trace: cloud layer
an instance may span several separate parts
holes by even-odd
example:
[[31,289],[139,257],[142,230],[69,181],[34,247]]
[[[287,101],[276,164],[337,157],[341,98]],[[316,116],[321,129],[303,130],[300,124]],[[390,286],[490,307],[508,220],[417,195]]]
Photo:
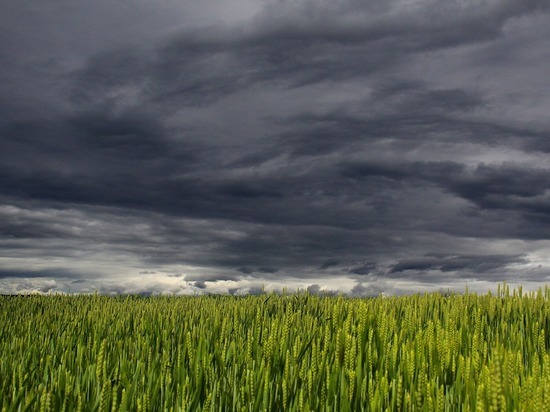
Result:
[[122,6],[103,1],[79,5],[64,0],[30,1],[21,6],[2,6],[0,53],[6,63],[0,67],[0,293],[28,292],[181,293],[255,293],[262,290],[307,288],[314,293],[348,292],[354,295],[469,288],[487,289],[502,281],[534,286],[545,283],[550,272],[550,123],[548,119],[550,8],[543,0],[469,1],[248,1],[166,2],[132,1]]

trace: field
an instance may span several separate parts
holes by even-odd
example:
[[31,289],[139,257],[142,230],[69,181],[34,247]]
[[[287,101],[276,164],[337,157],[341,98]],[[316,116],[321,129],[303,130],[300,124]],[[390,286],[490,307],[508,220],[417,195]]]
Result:
[[36,296],[0,298],[0,403],[2,411],[197,411],[316,411],[331,410],[506,411],[550,411],[549,288],[526,295],[503,286],[496,295],[459,294],[447,296],[435,294],[359,299],[315,296],[306,294],[289,295],[176,297]]

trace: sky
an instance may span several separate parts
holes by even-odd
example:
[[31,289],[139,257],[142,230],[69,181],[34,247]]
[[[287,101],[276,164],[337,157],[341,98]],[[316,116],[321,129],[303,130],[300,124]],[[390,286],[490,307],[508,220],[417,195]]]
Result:
[[550,1],[544,0],[152,0],[20,0],[0,3],[0,294],[29,293],[241,294],[300,289],[316,293],[346,293],[352,296],[396,295],[432,291],[488,290],[503,282],[533,289],[547,284],[550,274]]

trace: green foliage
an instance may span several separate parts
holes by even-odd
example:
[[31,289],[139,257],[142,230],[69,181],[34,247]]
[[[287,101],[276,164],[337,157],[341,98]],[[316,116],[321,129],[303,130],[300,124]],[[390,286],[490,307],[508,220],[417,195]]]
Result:
[[459,294],[446,296],[436,294],[360,299],[307,295],[233,297],[229,296],[181,297],[28,296],[0,298],[0,406],[3,411],[295,411],[349,410],[482,411],[550,410],[550,360],[548,331],[550,327],[550,291],[546,289],[531,294],[511,293],[505,285],[496,295]]

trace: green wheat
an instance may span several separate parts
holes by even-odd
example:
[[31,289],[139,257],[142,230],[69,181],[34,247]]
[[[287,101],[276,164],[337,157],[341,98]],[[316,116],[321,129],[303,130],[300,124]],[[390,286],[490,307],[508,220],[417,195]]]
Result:
[[239,297],[225,296],[182,297],[28,296],[0,298],[0,407],[2,411],[356,411],[364,410],[427,411],[550,411],[550,292],[548,288],[526,294],[502,286],[496,295],[468,293],[446,296],[435,294],[359,299],[301,294]]

